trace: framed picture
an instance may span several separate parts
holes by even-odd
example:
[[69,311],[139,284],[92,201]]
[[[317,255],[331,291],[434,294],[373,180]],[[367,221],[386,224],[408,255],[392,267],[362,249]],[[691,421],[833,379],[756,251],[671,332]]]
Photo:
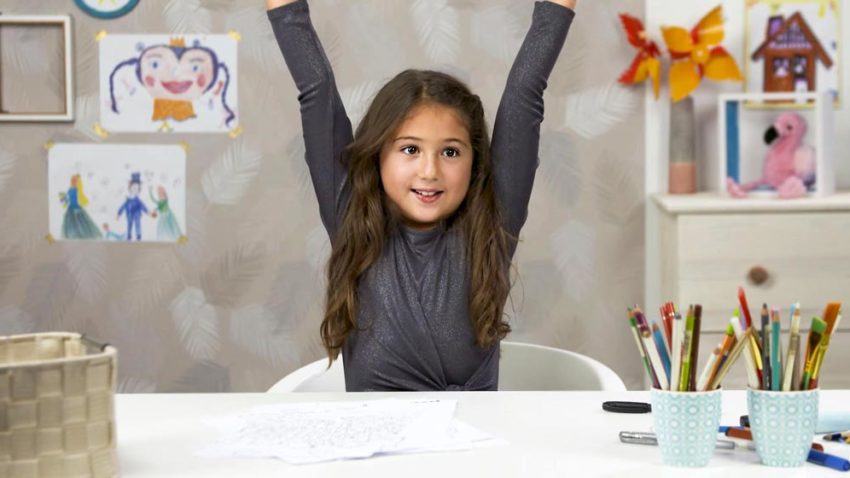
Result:
[[[74,118],[74,96],[71,18],[66,15],[0,15],[0,48],[3,53],[0,57],[0,122],[72,122]],[[49,69],[51,58],[58,58],[57,72],[59,77],[58,81],[46,81],[44,72],[45,64]],[[27,31],[26,36],[16,38],[3,34],[8,30]],[[18,55],[20,61],[14,61],[6,65],[2,59],[14,56]],[[28,95],[13,94],[17,88],[26,86]],[[28,30],[37,30],[44,27],[44,33],[33,34]],[[45,107],[42,100],[56,98]],[[15,100],[23,99],[23,103],[17,105]],[[5,44],[4,40],[11,40],[11,44]],[[57,30],[55,36],[51,30]],[[48,43],[55,41],[56,45]]]
[[48,153],[48,205],[50,234],[53,239],[61,241],[94,241],[182,243],[186,241],[186,150],[180,145],[134,144],[83,144],[59,143],[51,146]]
[[112,0],[104,2],[104,0],[75,0],[76,6],[88,14],[97,18],[106,19],[111,19],[120,17],[128,13],[137,6],[140,0]]
[[[720,94],[718,100],[718,149],[720,160],[719,164],[721,192],[728,194],[726,186],[728,178],[748,190],[750,194],[769,197],[778,195],[778,190],[790,184],[785,182],[792,174],[804,184],[808,195],[821,197],[833,194],[835,189],[833,149],[833,98],[830,92],[815,93],[752,93]],[[760,104],[788,104],[787,110],[746,108],[747,103]],[[811,109],[801,110],[793,105],[813,104]]]
[[[840,103],[841,75],[841,59],[840,0],[748,0],[745,7],[745,91],[771,93],[805,93],[823,91],[830,92],[837,107]],[[768,106],[789,107],[777,100],[771,102]],[[810,106],[805,104],[796,104],[797,108]]]

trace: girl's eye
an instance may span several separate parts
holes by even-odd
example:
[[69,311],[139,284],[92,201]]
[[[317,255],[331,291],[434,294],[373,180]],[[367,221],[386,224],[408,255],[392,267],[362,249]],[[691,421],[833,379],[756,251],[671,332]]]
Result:
[[449,157],[456,157],[460,155],[460,151],[454,148],[448,148],[443,152]]
[[159,66],[159,62],[155,60],[151,63],[151,67],[154,69],[157,69]]
[[415,146],[409,145],[411,146],[406,146],[400,150],[406,154],[415,154],[418,150],[419,149]]
[[199,66],[197,65],[193,65],[192,70],[194,72],[198,72],[199,70]]

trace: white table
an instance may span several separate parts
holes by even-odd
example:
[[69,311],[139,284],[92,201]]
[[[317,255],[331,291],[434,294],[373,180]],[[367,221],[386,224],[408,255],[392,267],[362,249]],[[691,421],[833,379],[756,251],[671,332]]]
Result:
[[[707,468],[685,469],[663,466],[658,447],[623,444],[618,441],[618,431],[651,431],[651,414],[632,415],[603,412],[600,404],[606,400],[648,401],[648,392],[444,392],[407,394],[387,393],[350,394],[120,394],[116,396],[118,452],[122,475],[126,477],[303,477],[439,477],[539,477],[543,476],[680,477],[716,476],[726,478],[743,475],[747,478],[785,476],[809,477],[813,476],[838,477],[850,475],[807,463],[801,469],[781,470],[760,465],[755,452],[743,450],[717,452]],[[379,399],[388,397],[408,398],[428,397],[458,400],[456,415],[459,419],[510,442],[509,446],[455,452],[376,457],[363,460],[296,466],[274,459],[212,459],[195,456],[195,451],[218,438],[216,432],[201,422],[204,417],[238,413],[255,405],[294,402]],[[746,396],[744,391],[724,391],[722,424],[734,425],[746,410]],[[850,391],[825,390],[821,392],[821,411],[850,411]],[[850,458],[850,444],[824,443],[826,452]]]

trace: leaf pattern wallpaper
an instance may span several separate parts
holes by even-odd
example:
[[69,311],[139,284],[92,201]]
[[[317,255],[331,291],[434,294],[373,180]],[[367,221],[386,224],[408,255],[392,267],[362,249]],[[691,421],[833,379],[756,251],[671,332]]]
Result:
[[[186,392],[263,391],[295,368],[324,356],[318,333],[325,287],[324,268],[330,252],[305,164],[297,93],[276,44],[261,0],[145,0],[130,14],[109,22],[88,17],[69,0],[3,0],[3,14],[72,14],[77,121],[63,124],[0,124],[0,335],[52,330],[80,331],[117,346],[119,353],[119,389],[124,392]],[[630,388],[642,386],[641,367],[625,322],[625,307],[642,301],[644,265],[643,213],[644,155],[642,90],[622,88],[613,81],[630,58],[615,15],[620,11],[641,14],[643,0],[604,2],[581,0],[575,21],[546,92],[546,118],[541,129],[540,163],[527,221],[515,259],[515,285],[506,308],[514,330],[509,339],[560,347],[592,356],[618,371]],[[448,72],[467,82],[483,99],[491,126],[510,64],[530,23],[533,0],[310,0],[313,21],[333,65],[341,95],[355,126],[382,84],[404,68],[430,68]],[[103,29],[118,33],[239,33],[239,93],[243,132],[237,139],[215,134],[112,134],[102,139],[92,129],[99,116],[97,45],[94,34]],[[50,142],[187,143],[187,244],[48,243],[46,143]],[[25,83],[4,83],[2,94],[19,106],[40,105],[47,89],[57,89],[62,79],[59,46],[25,28],[0,31],[4,74]]]

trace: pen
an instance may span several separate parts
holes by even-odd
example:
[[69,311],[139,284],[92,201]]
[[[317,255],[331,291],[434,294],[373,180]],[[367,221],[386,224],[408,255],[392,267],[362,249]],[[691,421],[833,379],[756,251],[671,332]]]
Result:
[[[621,431],[619,435],[620,442],[632,444],[653,445],[658,445],[656,434],[647,432],[637,432]],[[735,441],[718,439],[716,445],[720,449],[734,449],[736,446]]]
[[840,471],[846,471],[850,470],[850,462],[846,459],[825,453],[812,449],[809,453],[807,460],[812,463],[831,468]]

